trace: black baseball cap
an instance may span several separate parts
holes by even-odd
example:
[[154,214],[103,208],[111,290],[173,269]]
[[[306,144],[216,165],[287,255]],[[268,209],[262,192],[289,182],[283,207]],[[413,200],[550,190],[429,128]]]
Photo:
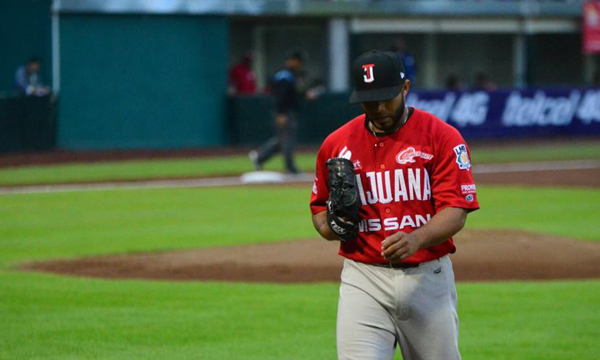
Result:
[[398,95],[401,91],[406,79],[405,69],[399,57],[394,52],[385,52],[376,50],[372,50],[359,56],[354,62],[351,69],[351,75],[353,79],[355,88],[350,98],[350,103],[359,103],[375,101],[383,101],[392,99]]

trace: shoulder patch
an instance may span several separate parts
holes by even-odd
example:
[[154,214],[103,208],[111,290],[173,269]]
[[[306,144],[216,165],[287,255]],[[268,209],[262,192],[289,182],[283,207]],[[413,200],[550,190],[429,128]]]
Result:
[[453,149],[456,155],[456,162],[461,170],[465,170],[469,171],[471,164],[467,150],[467,148],[465,144],[460,144]]

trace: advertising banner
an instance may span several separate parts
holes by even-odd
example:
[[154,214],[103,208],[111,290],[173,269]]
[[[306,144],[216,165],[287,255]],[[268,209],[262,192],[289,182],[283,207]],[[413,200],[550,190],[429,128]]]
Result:
[[494,138],[507,137],[600,134],[600,88],[572,88],[570,89],[550,89],[500,90],[491,92],[481,91],[470,92],[420,91],[410,92],[407,98],[407,104],[432,113],[454,126],[467,138]]

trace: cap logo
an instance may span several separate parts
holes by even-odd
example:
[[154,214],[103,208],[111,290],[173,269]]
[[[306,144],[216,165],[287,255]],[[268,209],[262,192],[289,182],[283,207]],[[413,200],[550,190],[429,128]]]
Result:
[[365,83],[372,83],[374,80],[374,76],[373,69],[375,65],[376,64],[367,64],[362,66],[364,73],[363,78]]

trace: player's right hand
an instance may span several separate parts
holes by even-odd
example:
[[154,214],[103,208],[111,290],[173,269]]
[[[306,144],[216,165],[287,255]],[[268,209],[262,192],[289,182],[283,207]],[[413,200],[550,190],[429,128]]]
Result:
[[382,243],[382,249],[381,256],[390,261],[402,261],[413,255],[419,249],[420,245],[418,240],[414,234],[402,232],[398,232],[390,236],[386,237]]

